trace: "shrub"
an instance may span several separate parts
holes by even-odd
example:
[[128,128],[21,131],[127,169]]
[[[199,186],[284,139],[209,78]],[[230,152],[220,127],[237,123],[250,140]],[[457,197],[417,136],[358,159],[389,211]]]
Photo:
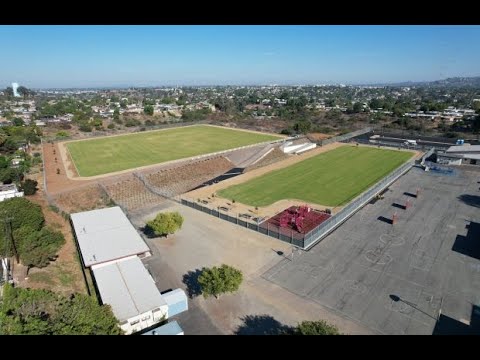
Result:
[[38,182],[34,180],[28,179],[24,181],[26,182],[21,183],[20,189],[23,191],[26,196],[33,195],[36,193],[37,189]]
[[84,123],[79,126],[79,130],[85,132],[92,132],[92,126],[90,124]]
[[62,138],[67,137],[70,135],[65,131],[60,131],[56,133],[56,137],[58,138]]
[[200,284],[202,291],[203,297],[213,296],[217,298],[224,293],[232,293],[238,290],[243,280],[243,275],[241,271],[230,266],[223,264],[219,267],[207,268],[203,269],[201,274],[198,279],[198,283]]
[[147,223],[147,228],[151,230],[157,236],[167,236],[174,233],[182,227],[183,223],[183,217],[177,212],[166,212],[164,213],[160,213],[152,220]]
[[340,333],[335,325],[331,325],[326,322],[322,320],[320,321],[304,321],[298,325],[294,332],[295,335],[340,335]]

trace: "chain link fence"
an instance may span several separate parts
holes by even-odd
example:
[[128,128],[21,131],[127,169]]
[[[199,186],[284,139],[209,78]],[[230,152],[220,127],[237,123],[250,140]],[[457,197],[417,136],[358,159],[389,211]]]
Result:
[[392,173],[388,175],[354,199],[345,207],[336,214],[305,235],[303,247],[306,251],[321,240],[365,205],[372,199],[399,178],[411,169],[415,162],[413,159],[403,165]]
[[359,136],[372,131],[372,127],[366,127],[366,128],[355,131],[342,135],[322,140],[317,143],[320,146],[322,146],[330,144],[336,142],[341,142],[357,136]]
[[370,201],[387,187],[411,169],[416,160],[411,160],[401,166],[368,189],[354,199],[345,207],[337,213],[306,234],[302,234],[264,222],[265,219],[255,219],[258,221],[247,221],[243,218],[244,214],[235,214],[235,216],[227,214],[228,210],[212,209],[197,202],[181,198],[182,204],[246,228],[250,229],[291,244],[303,249],[307,250],[320,241]]

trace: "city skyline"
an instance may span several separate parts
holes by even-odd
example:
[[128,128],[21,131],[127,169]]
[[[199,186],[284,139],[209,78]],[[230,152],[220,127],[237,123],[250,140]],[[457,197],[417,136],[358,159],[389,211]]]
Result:
[[183,86],[229,85],[265,85],[366,84],[431,81],[454,77],[479,76],[480,50],[473,45],[480,34],[480,26],[237,26],[143,26],[0,26],[0,45],[13,55],[0,58],[0,86],[9,86],[13,81],[30,88],[57,88]]

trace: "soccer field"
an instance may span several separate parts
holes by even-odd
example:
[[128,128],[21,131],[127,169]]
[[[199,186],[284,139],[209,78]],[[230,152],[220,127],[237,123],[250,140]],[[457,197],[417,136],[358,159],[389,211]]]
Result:
[[393,150],[388,150],[366,147],[344,146],[307,159],[288,167],[270,172],[264,175],[241,184],[232,186],[218,192],[220,196],[229,199],[233,199],[238,202],[253,206],[266,206],[283,199],[295,199],[327,206],[338,206],[346,203],[412,157],[413,153]]
[[267,141],[276,140],[280,138],[272,135],[256,133],[217,127],[201,125],[138,133],[129,135],[108,137],[65,143],[68,149],[80,176],[86,177],[104,174],[174,160],[220,151]]

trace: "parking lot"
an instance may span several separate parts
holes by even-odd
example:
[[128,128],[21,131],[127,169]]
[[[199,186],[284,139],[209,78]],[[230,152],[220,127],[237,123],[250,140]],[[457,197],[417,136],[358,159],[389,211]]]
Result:
[[[304,320],[317,320],[322,319],[338,326],[342,332],[353,334],[368,334],[373,333],[369,329],[308,299],[302,298],[260,276],[282,259],[291,259],[292,247],[288,244],[225,221],[191,208],[168,201],[161,205],[131,217],[132,223],[140,230],[146,221],[152,218],[160,211],[179,211],[185,220],[181,230],[167,238],[145,238],[154,255],[142,260],[156,282],[160,291],[181,287],[190,295],[188,311],[180,314],[175,318],[187,334],[275,334]],[[218,266],[223,263],[230,265],[242,270],[244,277],[240,290],[236,293],[223,295],[218,299],[212,298],[204,299],[198,286],[197,279],[203,267]]]
[[[327,307],[333,312],[358,322],[378,334],[424,334],[441,333],[436,319],[448,317],[451,321],[447,332],[456,332],[455,323],[459,329],[471,328],[472,306],[480,303],[480,197],[478,172],[468,172],[459,169],[453,176],[430,173],[418,168],[413,168],[389,188],[382,199],[363,208],[344,224],[309,251],[297,254],[292,261],[284,259],[263,274],[264,278],[300,296]],[[420,189],[419,197],[415,198],[416,188]],[[396,216],[395,224],[391,223],[394,212]]]

